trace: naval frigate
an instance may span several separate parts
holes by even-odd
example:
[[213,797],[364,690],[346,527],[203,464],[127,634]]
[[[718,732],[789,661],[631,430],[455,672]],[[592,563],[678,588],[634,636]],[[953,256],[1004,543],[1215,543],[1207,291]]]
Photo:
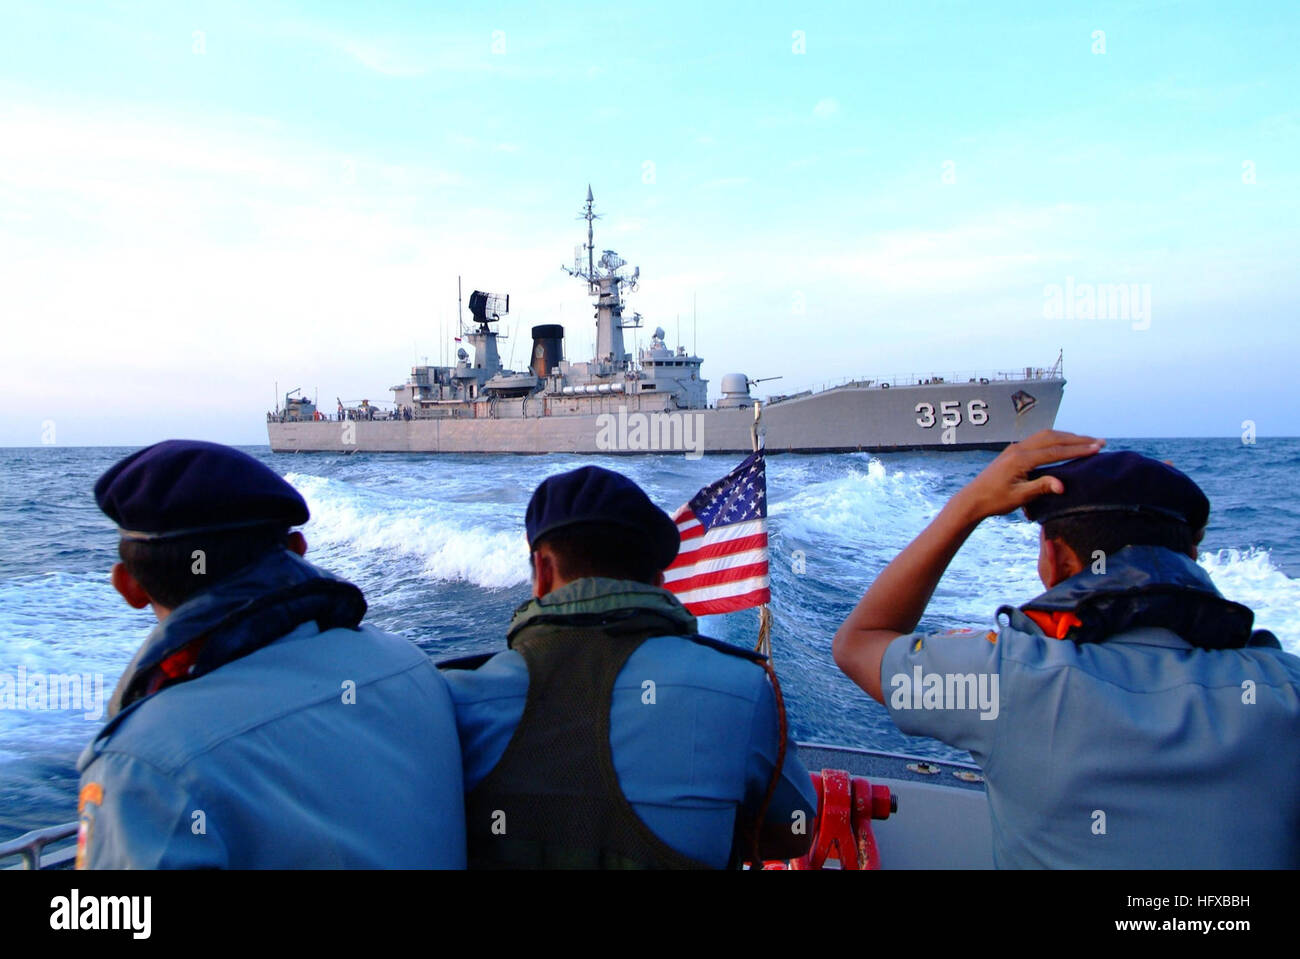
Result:
[[692,458],[707,452],[749,452],[760,438],[769,452],[825,452],[936,449],[997,449],[1053,425],[1065,384],[1059,355],[1054,366],[980,375],[852,379],[820,389],[758,398],[750,393],[756,382],[741,372],[722,376],[720,398],[710,405],[700,357],[666,345],[663,328],[655,328],[649,344],[634,357],[625,349],[624,330],[642,328],[640,313],[625,314],[625,294],[636,291],[641,274],[611,249],[594,254],[594,199],[589,185],[581,218],[587,222],[587,242],[577,248],[573,265],[562,268],[585,284],[596,305],[595,357],[580,363],[564,359],[564,327],[555,323],[532,326],[531,366],[521,371],[504,369],[498,347],[498,323],[509,311],[509,297],[475,290],[470,297],[471,324],[462,334],[474,348],[473,358],[462,346],[452,366],[415,365],[405,383],[391,388],[393,402],[382,407],[366,401],[328,413],[306,398],[286,394],[283,406],[266,415],[272,451],[467,453],[683,453]]

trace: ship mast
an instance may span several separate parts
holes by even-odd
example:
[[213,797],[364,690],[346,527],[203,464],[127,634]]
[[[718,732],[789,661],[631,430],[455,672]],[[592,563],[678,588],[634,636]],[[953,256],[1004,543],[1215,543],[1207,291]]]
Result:
[[572,268],[563,267],[569,274],[587,281],[590,295],[597,297],[596,321],[597,325],[596,347],[594,360],[595,374],[607,376],[619,374],[627,370],[630,357],[624,350],[623,329],[640,327],[640,314],[633,314],[633,322],[623,323],[623,301],[621,289],[625,284],[630,292],[636,290],[639,277],[639,266],[631,273],[621,270],[627,263],[612,250],[604,250],[599,261],[594,259],[594,236],[593,221],[601,216],[594,213],[594,198],[589,184],[585,205],[579,219],[586,220],[588,228],[585,267],[579,250]]
[[[586,247],[588,255],[588,277],[594,275],[593,253],[594,255],[593,222],[596,217],[593,211],[594,197],[589,183],[586,201],[585,212],[585,217],[588,227],[588,238]],[[591,292],[596,293],[594,287]]]

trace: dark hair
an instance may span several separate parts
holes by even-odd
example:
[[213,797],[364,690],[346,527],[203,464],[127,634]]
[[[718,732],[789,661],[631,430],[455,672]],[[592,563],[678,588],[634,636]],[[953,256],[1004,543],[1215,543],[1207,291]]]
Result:
[[1046,520],[1043,524],[1044,538],[1063,540],[1085,564],[1098,550],[1108,556],[1131,544],[1162,547],[1184,554],[1194,555],[1202,531],[1194,531],[1187,524],[1177,520],[1149,514],[1117,511],[1098,511],[1070,515]]
[[118,553],[127,570],[153,600],[172,610],[188,599],[259,559],[272,550],[286,547],[289,529],[282,526],[263,526],[236,530],[201,533],[170,540],[139,541],[123,539],[119,541]]
[[661,571],[648,556],[648,550],[629,528],[611,524],[585,523],[568,526],[543,535],[533,545],[533,552],[542,545],[548,545],[555,554],[557,571],[565,580],[572,580],[587,577],[601,577],[628,580],[654,585]]

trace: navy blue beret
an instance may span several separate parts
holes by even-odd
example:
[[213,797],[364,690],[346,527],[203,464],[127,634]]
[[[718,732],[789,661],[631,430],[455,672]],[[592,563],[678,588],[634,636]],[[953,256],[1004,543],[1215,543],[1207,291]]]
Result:
[[139,540],[169,539],[196,533],[263,525],[296,526],[307,522],[309,514],[305,500],[289,483],[255,458],[231,447],[202,441],[168,440],[140,450],[117,463],[100,477],[93,490],[99,508],[116,523],[123,538]]
[[1131,451],[1096,454],[1032,471],[1028,474],[1031,480],[1044,476],[1053,476],[1061,480],[1065,488],[1063,494],[1046,494],[1031,501],[1025,508],[1026,518],[1039,523],[1060,517],[1088,512],[1134,512],[1180,520],[1197,532],[1207,525],[1210,508],[1209,500],[1193,480],[1172,466]]
[[595,466],[589,466],[547,478],[534,492],[527,507],[525,523],[530,550],[546,534],[577,524],[598,523],[626,528],[639,536],[639,540],[627,542],[629,550],[645,550],[657,570],[665,569],[677,555],[681,543],[677,527],[666,513],[655,505],[637,484],[621,474]]

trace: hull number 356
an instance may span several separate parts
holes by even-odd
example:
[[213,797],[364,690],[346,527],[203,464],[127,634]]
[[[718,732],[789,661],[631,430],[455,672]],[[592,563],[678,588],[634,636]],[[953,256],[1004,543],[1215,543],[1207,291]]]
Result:
[[[917,425],[926,429],[939,425],[947,428],[959,426],[963,421],[961,401],[956,400],[940,401],[937,412],[935,405],[929,402],[919,402],[915,408]],[[981,426],[988,422],[988,406],[986,400],[972,399],[966,405],[966,420],[970,425]]]

